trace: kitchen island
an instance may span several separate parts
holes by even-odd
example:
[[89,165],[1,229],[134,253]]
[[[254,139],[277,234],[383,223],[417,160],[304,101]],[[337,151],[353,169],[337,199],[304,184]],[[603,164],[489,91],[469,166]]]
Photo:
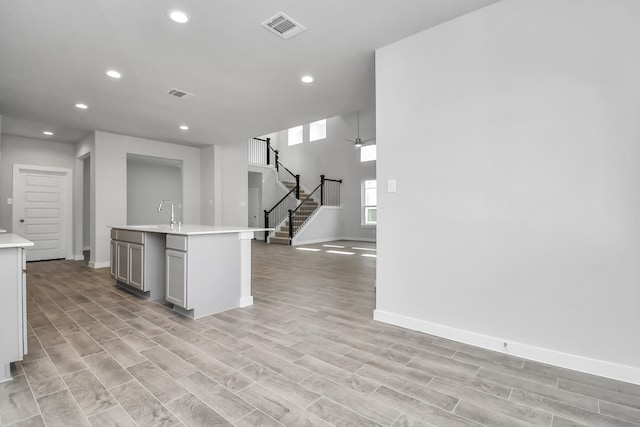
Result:
[[26,263],[25,248],[33,246],[34,243],[14,234],[5,232],[0,235],[0,278],[0,291],[3,295],[0,299],[0,351],[0,382],[11,379],[10,363],[20,361],[27,352],[27,322],[26,299]]
[[261,228],[191,225],[169,226],[160,225],[130,226],[111,226],[111,274],[120,286],[137,293],[143,294],[154,300],[163,300],[172,304],[175,311],[191,318],[198,318],[237,307],[244,307],[254,304],[251,292],[251,241],[255,232],[270,230]]

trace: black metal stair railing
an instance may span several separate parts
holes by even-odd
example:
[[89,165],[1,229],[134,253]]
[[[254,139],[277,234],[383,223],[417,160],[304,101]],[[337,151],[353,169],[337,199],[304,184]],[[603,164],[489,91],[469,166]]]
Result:
[[[325,178],[325,174],[320,176],[320,183],[296,208],[288,210],[288,221],[289,243],[290,245],[293,238],[297,233],[308,221],[313,215],[319,206],[340,206],[340,194],[342,179],[331,179]],[[312,197],[318,192],[320,204]]]
[[252,138],[248,140],[248,163],[265,166],[273,166],[277,171],[278,167],[279,152],[272,147],[270,138],[263,139],[259,138]]
[[[299,194],[299,184],[293,188],[277,203],[269,210],[264,210],[264,220],[265,228],[276,227],[286,218],[289,211],[297,206],[298,200],[296,194]],[[267,232],[264,237],[266,243],[268,241],[269,233]]]
[[[290,190],[270,210],[264,210],[264,228],[278,227],[285,219],[289,218],[289,244],[302,225],[306,223],[319,206],[341,206],[341,179],[333,179],[325,178],[325,174],[320,176],[320,184],[304,200],[300,201],[300,175],[292,172],[279,160],[279,151],[272,147],[270,139],[253,138],[248,141],[248,160],[250,164],[256,164],[266,166],[273,166],[277,174],[277,179]],[[268,241],[269,233],[265,233],[264,240]],[[319,198],[319,203],[314,199],[314,195]]]

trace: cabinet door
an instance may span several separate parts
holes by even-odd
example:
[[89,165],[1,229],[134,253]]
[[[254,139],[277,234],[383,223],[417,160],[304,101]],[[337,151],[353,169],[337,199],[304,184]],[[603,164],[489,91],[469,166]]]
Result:
[[111,240],[110,247],[110,272],[112,277],[116,279],[117,267],[117,242],[113,240]]
[[166,250],[166,300],[182,308],[189,309],[187,290],[187,253],[173,250]]
[[121,282],[127,284],[129,283],[129,244],[124,242],[119,242],[119,240],[116,244],[116,256],[117,260],[116,265],[116,279]]
[[142,245],[134,244],[129,244],[129,285],[137,288],[144,291],[144,248]]
[[22,307],[20,312],[21,318],[21,328],[19,332],[20,347],[22,351],[20,355],[20,360],[22,360],[24,355],[28,353],[28,342],[27,337],[28,337],[27,314],[27,288],[26,265],[26,251],[24,248],[20,248],[18,252],[22,262],[22,268],[19,286],[20,286],[20,298]]

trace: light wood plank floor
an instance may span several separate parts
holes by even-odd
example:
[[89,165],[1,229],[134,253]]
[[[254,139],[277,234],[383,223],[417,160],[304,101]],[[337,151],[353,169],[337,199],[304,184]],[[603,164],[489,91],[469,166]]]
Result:
[[[640,386],[608,380],[492,352],[373,321],[375,262],[374,244],[358,242],[333,242],[338,248],[310,244],[311,252],[280,245],[267,246],[257,240],[253,245],[253,305],[194,321],[173,314],[167,307],[136,297],[115,287],[107,269],[91,270],[83,261],[53,261],[28,264],[28,289],[29,353],[23,362],[15,364],[15,380],[0,385],[0,425],[5,426],[199,426],[412,426],[635,426],[640,425]],[[350,255],[325,252],[329,250],[354,252]]]

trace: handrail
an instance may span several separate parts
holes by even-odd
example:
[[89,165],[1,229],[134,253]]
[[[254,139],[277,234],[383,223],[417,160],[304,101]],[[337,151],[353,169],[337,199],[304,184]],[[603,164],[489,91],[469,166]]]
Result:
[[321,184],[319,184],[301,203],[294,209],[289,211],[294,214],[302,207],[304,203],[308,201],[311,197],[321,186]]
[[294,187],[281,199],[269,210],[265,210],[266,215],[267,214],[269,214],[275,209],[292,193],[297,189]]
[[[300,229],[308,221],[319,206],[329,205],[336,206],[340,206],[340,187],[331,186],[327,186],[328,182],[333,183],[342,184],[342,179],[330,179],[321,174],[320,179],[320,183],[296,208],[288,210],[289,222],[289,243],[291,244],[294,236]],[[304,214],[303,218],[299,224],[295,224],[294,218],[300,209],[307,204],[318,191],[320,189],[320,203],[316,205],[312,212],[306,213]],[[329,200],[327,201],[327,196]]]
[[298,175],[297,175],[292,172],[281,163],[283,162],[278,161],[279,166],[283,166],[281,167],[288,172],[291,176],[295,178],[296,176],[300,176]]

